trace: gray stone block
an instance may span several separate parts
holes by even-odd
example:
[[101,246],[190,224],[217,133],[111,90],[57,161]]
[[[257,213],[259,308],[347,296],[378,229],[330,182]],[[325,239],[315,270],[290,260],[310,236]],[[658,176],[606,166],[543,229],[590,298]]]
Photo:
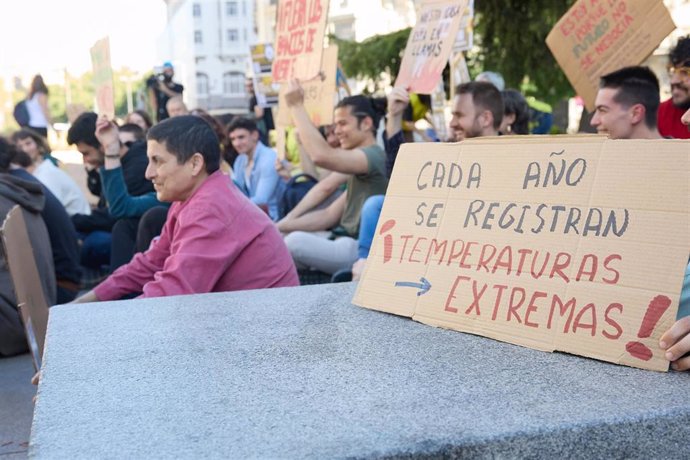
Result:
[[407,319],[351,306],[354,283],[266,290],[54,307],[51,312],[43,374],[33,424],[30,454],[38,458],[408,458],[435,457],[458,458],[690,458],[690,376],[686,373],[655,373],[558,353],[545,353],[458,332],[433,328]]

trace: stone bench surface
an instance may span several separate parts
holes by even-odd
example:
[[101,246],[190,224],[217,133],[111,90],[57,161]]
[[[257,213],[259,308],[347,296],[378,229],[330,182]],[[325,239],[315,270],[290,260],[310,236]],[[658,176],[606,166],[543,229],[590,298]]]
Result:
[[39,458],[241,458],[448,457],[497,458],[566,456],[570,458],[689,458],[690,452],[690,375],[686,373],[659,373],[618,366],[566,354],[540,352],[476,336],[430,327],[407,319],[350,305],[356,284],[350,283],[54,307],[51,313],[44,366],[32,428],[30,455]]

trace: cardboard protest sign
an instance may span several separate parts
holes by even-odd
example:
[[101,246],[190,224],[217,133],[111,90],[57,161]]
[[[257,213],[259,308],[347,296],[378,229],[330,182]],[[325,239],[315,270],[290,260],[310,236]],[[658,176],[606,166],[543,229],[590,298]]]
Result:
[[101,114],[107,115],[109,119],[114,119],[114,98],[113,75],[111,64],[110,56],[109,37],[97,41],[91,49],[91,55],[93,74],[93,81],[96,93],[97,111]]
[[409,88],[410,92],[422,94],[431,94],[436,86],[447,63],[459,28],[462,16],[468,4],[468,0],[426,0],[421,6],[416,24],[410,34],[395,85],[401,87]]
[[258,44],[250,47],[254,78],[253,79],[254,93],[256,97],[258,105],[262,107],[272,107],[277,105],[280,85],[273,82],[272,71],[272,64],[274,56],[273,44]]
[[329,0],[279,0],[276,26],[275,57],[272,68],[274,82],[279,83],[286,82],[293,78],[307,80],[316,77],[320,68],[323,49],[323,42],[329,7]]
[[474,6],[474,0],[470,0],[468,5],[463,14],[460,23],[460,27],[453,46],[453,52],[457,53],[459,52],[468,51],[472,49],[474,43],[473,38],[473,28]]
[[638,65],[646,59],[666,36],[674,30],[675,26],[668,11],[661,0],[608,0],[604,1],[578,0],[557,23],[547,37],[546,42],[552,53],[576,91],[584,100],[587,110],[593,111],[600,76],[626,66]]
[[683,140],[610,140],[602,136],[507,136],[503,137],[469,139],[457,144],[404,144],[398,156],[367,263],[353,302],[360,306],[410,317],[420,322],[471,333],[545,351],[557,350],[641,368],[666,371],[669,365],[658,346],[659,337],[675,322],[684,271],[690,251],[688,236],[690,151]]
[[[337,89],[336,86],[336,79],[338,63],[338,46],[332,45],[324,49],[323,60],[323,64],[321,68],[321,74],[323,78],[318,78],[300,83],[304,90],[304,105],[309,115],[311,120],[316,126],[323,125],[328,125],[333,123],[333,113]],[[292,126],[293,124],[288,106],[284,98],[285,91],[287,90],[287,85],[283,85],[281,88],[277,121],[277,126]]]
[[6,260],[12,280],[19,309],[24,325],[28,343],[36,370],[40,370],[43,353],[48,319],[48,304],[45,298],[28,233],[21,207],[17,204],[8,214],[0,231]]

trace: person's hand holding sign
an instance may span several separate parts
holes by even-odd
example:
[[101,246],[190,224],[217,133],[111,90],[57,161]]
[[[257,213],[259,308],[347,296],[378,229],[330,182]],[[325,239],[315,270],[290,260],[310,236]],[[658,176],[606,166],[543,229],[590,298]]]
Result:
[[288,84],[288,88],[285,94],[285,99],[288,106],[291,107],[302,105],[304,104],[304,91],[300,84],[298,80],[292,79]]
[[398,132],[402,130],[402,119],[404,111],[408,105],[410,100],[408,91],[402,87],[396,87],[387,95],[387,111],[388,113],[386,127],[386,133],[389,138]]

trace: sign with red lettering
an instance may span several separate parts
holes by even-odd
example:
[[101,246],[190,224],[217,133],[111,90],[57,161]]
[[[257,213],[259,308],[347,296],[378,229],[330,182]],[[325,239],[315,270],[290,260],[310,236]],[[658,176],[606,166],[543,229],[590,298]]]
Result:
[[93,83],[95,88],[97,109],[98,113],[107,115],[110,120],[114,119],[114,97],[113,74],[111,64],[110,55],[109,38],[105,37],[94,44],[90,51],[92,60],[93,78]]
[[275,56],[272,67],[273,81],[277,83],[286,82],[293,78],[301,80],[309,80],[317,77],[320,68],[323,49],[323,43],[329,5],[328,0],[279,0],[276,29]]
[[675,27],[670,15],[662,0],[578,0],[557,23],[547,37],[546,42],[561,67],[576,91],[584,100],[587,110],[593,111],[599,80],[601,76],[626,66],[640,65]]
[[[333,115],[337,90],[336,85],[336,80],[338,61],[338,47],[334,44],[324,49],[322,65],[320,74],[321,78],[314,79],[301,84],[304,91],[304,106],[312,122],[315,126],[325,125],[329,125],[333,123]],[[283,85],[280,90],[277,120],[277,127],[294,126],[287,103],[284,101],[287,85]]]
[[660,336],[674,323],[690,247],[687,234],[689,226],[689,175],[690,153],[686,142],[678,140],[611,140],[601,136],[507,136],[469,139],[457,144],[404,144],[398,155],[365,270],[352,303],[360,306],[410,317],[426,324],[467,332],[545,351],[562,351],[635,367],[666,371],[669,364],[658,344]]
[[462,16],[468,5],[469,0],[427,0],[422,3],[415,26],[409,36],[399,73],[395,82],[396,86],[407,88],[411,92],[422,94],[432,94],[448,61],[451,52],[459,29]]

